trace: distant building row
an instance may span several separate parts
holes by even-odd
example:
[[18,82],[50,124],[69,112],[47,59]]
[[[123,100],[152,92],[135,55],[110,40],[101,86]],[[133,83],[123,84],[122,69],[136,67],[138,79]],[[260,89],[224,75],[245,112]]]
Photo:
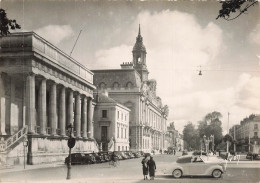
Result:
[[231,129],[230,127],[229,134],[234,138],[232,139],[236,140],[237,146],[237,151],[248,151],[248,148],[249,144],[260,144],[260,140],[259,136],[260,132],[260,115],[253,115],[253,114],[248,117],[242,120],[239,125],[234,125]]

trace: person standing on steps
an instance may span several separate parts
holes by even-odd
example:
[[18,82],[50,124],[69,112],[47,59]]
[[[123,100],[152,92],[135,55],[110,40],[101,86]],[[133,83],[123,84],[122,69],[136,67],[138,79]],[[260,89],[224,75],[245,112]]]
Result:
[[145,180],[149,179],[147,178],[148,172],[148,165],[147,164],[149,160],[148,158],[149,158],[146,153],[145,156],[142,161],[142,163],[141,161],[142,165],[144,180]]
[[152,156],[151,155],[150,159],[147,164],[148,164],[149,173],[150,179],[150,180],[154,180],[156,167],[155,161],[154,161]]

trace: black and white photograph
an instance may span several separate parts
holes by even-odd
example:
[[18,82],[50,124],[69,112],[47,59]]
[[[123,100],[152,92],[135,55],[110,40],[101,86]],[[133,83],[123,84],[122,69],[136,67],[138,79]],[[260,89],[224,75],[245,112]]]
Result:
[[260,4],[258,0],[29,0],[0,0],[0,183],[57,183],[142,183],[146,182],[167,183],[260,183]]

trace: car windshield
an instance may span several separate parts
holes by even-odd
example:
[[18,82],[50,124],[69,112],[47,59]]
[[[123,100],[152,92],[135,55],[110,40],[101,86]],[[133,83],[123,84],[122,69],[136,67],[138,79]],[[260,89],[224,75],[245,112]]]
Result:
[[182,157],[178,158],[179,159],[175,162],[180,163],[191,163],[191,161],[192,157],[190,156],[186,157]]

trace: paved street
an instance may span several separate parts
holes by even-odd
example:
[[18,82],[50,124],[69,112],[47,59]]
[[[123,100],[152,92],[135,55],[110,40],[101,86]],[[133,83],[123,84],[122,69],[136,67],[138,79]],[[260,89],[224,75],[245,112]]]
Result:
[[[117,168],[111,168],[108,163],[89,165],[76,165],[72,166],[72,178],[71,182],[129,182],[133,183],[142,182],[148,182],[142,180],[142,175],[141,158],[137,159],[120,161],[120,166]],[[260,163],[250,165],[250,164],[241,162],[237,165],[233,163],[234,164],[228,164],[227,174],[226,172],[221,179],[215,179],[207,177],[198,177],[194,178],[186,177],[179,179],[173,179],[170,175],[166,175],[162,172],[172,162],[176,161],[176,156],[170,155],[155,155],[154,158],[157,164],[156,180],[153,182],[161,182],[165,183],[170,182],[193,183],[220,182],[239,182],[243,183],[250,182],[260,182]],[[0,182],[34,182],[38,181],[51,182],[64,182],[66,179],[67,169],[65,165],[60,164],[56,167],[46,168],[21,171],[11,171],[3,173],[4,170],[0,171]]]

